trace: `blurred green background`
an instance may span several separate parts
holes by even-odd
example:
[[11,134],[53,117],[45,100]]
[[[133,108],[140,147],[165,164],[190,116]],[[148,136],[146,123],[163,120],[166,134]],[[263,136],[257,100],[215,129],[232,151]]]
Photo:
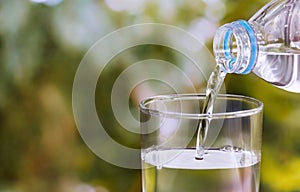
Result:
[[[72,111],[72,85],[77,68],[86,51],[100,38],[122,27],[140,23],[150,22],[174,25],[190,32],[206,43],[211,50],[213,34],[219,25],[238,19],[248,19],[263,5],[268,1],[264,0],[105,0],[0,0],[0,153],[0,192],[42,191],[75,192],[95,191],[100,192],[130,192],[141,191],[140,170],[134,170],[117,167],[102,160],[90,151],[80,136],[75,123]],[[300,191],[300,122],[300,95],[286,92],[278,89],[263,81],[254,75],[229,75],[226,79],[226,92],[242,94],[254,97],[264,102],[264,122],[262,155],[261,192],[278,191]],[[109,134],[125,145],[139,147],[139,137],[123,137],[123,131],[112,117],[110,106],[110,90],[115,79],[123,69],[121,64],[113,69],[104,71],[101,77],[106,86],[98,87],[96,93],[101,99],[96,101],[99,112],[103,114]],[[176,63],[175,53],[160,47],[149,47],[132,53],[137,60],[149,54],[156,58],[169,58]],[[125,62],[126,58],[120,57],[115,62]]]

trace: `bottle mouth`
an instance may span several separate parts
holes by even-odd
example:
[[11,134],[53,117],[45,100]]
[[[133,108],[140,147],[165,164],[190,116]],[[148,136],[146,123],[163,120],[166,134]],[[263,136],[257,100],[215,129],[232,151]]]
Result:
[[218,64],[223,65],[224,71],[228,73],[247,74],[251,72],[256,62],[258,50],[257,43],[255,32],[248,22],[243,20],[239,20],[223,26],[217,31],[215,36],[214,43],[214,53]]

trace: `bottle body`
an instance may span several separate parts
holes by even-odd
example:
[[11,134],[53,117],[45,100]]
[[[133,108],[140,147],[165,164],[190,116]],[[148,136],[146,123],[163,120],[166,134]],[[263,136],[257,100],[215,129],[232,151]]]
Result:
[[214,41],[214,51],[217,63],[223,66],[223,70],[230,73],[246,74],[252,72],[266,81],[272,84],[288,91],[300,93],[300,6],[300,0],[276,0],[269,3],[254,15],[248,22],[239,20],[221,27],[217,32]]
[[300,93],[300,53],[284,53],[275,51],[271,51],[263,52],[259,53],[257,62],[256,66],[252,70],[255,74],[268,82],[278,87],[288,91]]

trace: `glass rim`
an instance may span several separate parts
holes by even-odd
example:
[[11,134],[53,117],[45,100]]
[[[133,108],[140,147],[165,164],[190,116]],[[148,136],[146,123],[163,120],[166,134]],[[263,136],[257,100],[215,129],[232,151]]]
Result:
[[153,115],[161,115],[173,117],[180,117],[196,119],[205,119],[207,118],[216,119],[233,118],[249,116],[261,112],[263,109],[263,103],[260,101],[254,98],[248,96],[233,94],[219,94],[217,95],[217,99],[229,100],[240,100],[246,102],[251,103],[255,105],[253,108],[234,111],[228,112],[218,112],[210,114],[198,113],[175,112],[165,111],[161,111],[149,108],[145,105],[155,102],[153,101],[165,101],[170,100],[168,101],[195,99],[201,100],[206,98],[205,94],[168,94],[164,95],[160,95],[154,96],[144,99],[140,101],[139,106],[140,110],[145,111],[150,114]]

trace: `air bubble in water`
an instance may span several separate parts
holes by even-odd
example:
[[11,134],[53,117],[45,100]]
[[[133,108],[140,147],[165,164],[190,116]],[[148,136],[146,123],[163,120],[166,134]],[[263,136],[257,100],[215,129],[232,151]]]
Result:
[[155,167],[157,167],[157,170],[161,170],[163,166],[161,165],[163,164],[159,164]]
[[219,148],[219,150],[226,152],[243,152],[243,149],[240,147],[233,146],[229,145],[226,145]]

